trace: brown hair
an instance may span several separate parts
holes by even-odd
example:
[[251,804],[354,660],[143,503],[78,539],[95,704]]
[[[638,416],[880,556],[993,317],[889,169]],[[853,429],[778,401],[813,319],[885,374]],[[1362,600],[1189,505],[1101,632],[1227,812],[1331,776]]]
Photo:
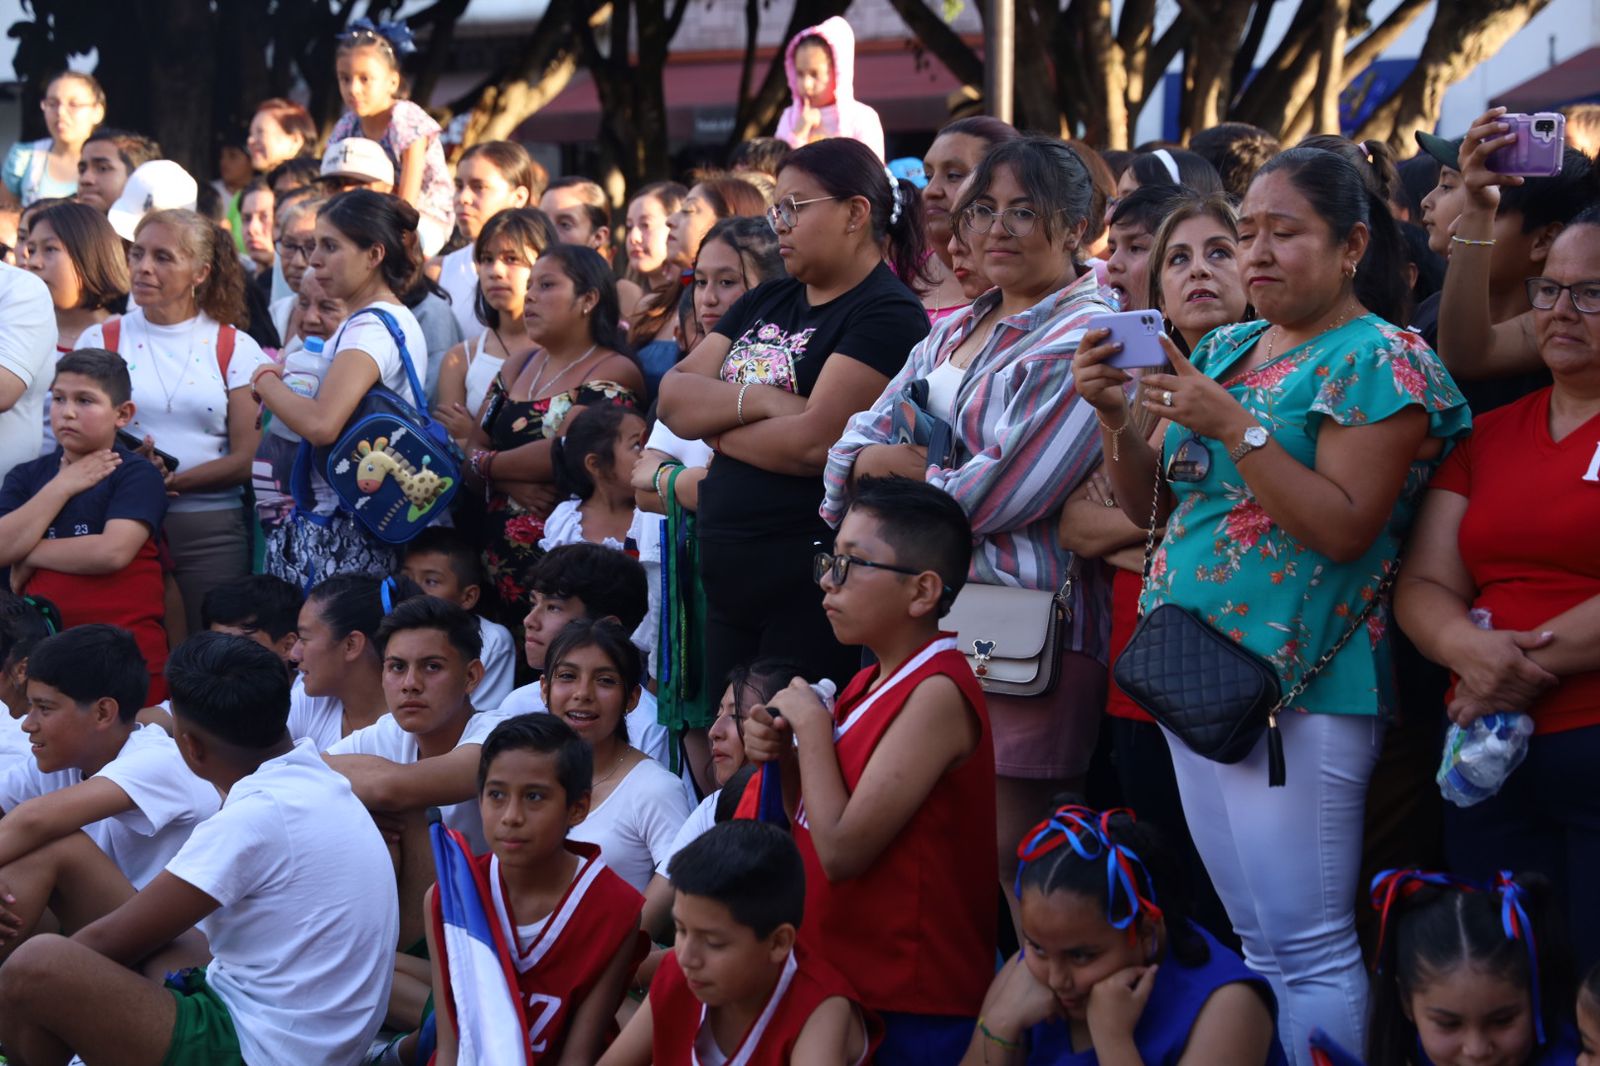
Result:
[[494,166],[512,188],[522,187],[528,189],[530,198],[536,201],[543,193],[548,182],[548,176],[543,167],[536,163],[521,144],[504,140],[496,140],[478,143],[465,150],[457,162],[457,166],[475,157],[482,157]]
[[712,209],[718,220],[736,216],[763,217],[768,204],[767,199],[755,185],[743,177],[725,173],[713,173],[702,177],[695,187],[703,190]]
[[61,201],[34,213],[30,221],[30,230],[42,223],[48,224],[69,255],[83,292],[78,308],[85,310],[111,309],[126,297],[130,287],[130,277],[122,242],[103,213],[84,204],[72,201]]
[[[544,254],[548,248],[560,243],[555,226],[544,212],[534,207],[507,208],[491,216],[484,224],[474,245],[474,262],[478,261],[478,255],[496,241],[505,240],[526,251],[532,250],[531,261]],[[487,303],[482,292],[481,284],[474,284],[474,312],[477,320],[492,328],[500,328],[499,312]]]
[[104,89],[100,82],[91,74],[69,70],[63,70],[52,76],[45,84],[45,90],[48,94],[49,87],[60,81],[69,79],[77,81],[90,91],[95,103],[103,109],[106,105],[107,101]]
[[284,98],[276,97],[263,101],[256,109],[255,114],[266,114],[275,120],[286,134],[297,135],[302,138],[302,146],[298,157],[309,157],[317,153],[318,128],[308,111],[300,105]]
[[192,210],[171,209],[150,212],[141,219],[135,229],[135,237],[150,225],[159,223],[171,226],[181,234],[180,241],[185,253],[197,263],[210,265],[211,271],[194,293],[198,309],[216,322],[246,328],[249,323],[245,302],[245,278],[231,237],[214,222]]

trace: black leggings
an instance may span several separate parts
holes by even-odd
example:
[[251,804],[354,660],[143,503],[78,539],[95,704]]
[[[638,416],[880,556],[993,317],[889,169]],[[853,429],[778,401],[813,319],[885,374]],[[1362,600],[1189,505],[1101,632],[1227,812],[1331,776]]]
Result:
[[711,698],[719,700],[727,675],[734,667],[763,656],[781,656],[794,659],[809,670],[812,678],[829,677],[842,689],[860,668],[860,649],[843,647],[835,638],[821,606],[822,591],[811,579],[811,561],[827,531],[808,531],[803,534],[743,541],[700,541],[701,580],[707,601],[705,676]]

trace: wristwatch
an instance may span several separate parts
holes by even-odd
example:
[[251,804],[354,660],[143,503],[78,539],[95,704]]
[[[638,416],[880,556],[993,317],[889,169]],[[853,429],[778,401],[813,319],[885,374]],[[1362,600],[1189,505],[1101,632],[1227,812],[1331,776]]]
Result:
[[1246,430],[1240,443],[1230,450],[1229,459],[1236,464],[1247,454],[1266,445],[1269,439],[1267,431],[1259,425],[1254,425]]

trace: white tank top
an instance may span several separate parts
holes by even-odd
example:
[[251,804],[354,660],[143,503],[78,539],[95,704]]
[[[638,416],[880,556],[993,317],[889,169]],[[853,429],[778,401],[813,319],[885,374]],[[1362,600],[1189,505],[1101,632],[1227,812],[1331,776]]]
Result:
[[955,420],[955,404],[959,387],[964,376],[965,368],[957,366],[951,360],[946,360],[927,375],[929,395],[929,413],[944,419],[953,424]]
[[486,351],[486,331],[478,336],[475,348],[469,360],[465,382],[467,409],[477,415],[495,376],[503,365],[505,359]]

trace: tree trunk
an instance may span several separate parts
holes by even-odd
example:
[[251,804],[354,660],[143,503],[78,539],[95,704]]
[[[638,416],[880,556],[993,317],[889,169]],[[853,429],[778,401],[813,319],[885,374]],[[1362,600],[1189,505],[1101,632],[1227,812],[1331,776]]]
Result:
[[1336,135],[1340,133],[1339,99],[1344,86],[1343,67],[1346,25],[1349,14],[1349,0],[1325,0],[1322,22],[1316,82],[1313,97],[1313,132]]
[[1059,98],[1057,81],[1065,72],[1052,68],[1051,45],[1056,39],[1057,21],[1060,16],[1055,0],[1016,0],[1014,124],[1019,130],[1041,131],[1053,135],[1069,136],[1071,131],[1063,126],[1062,116],[1066,109]]
[[[1319,0],[1302,0],[1283,38],[1240,95],[1234,107],[1232,117],[1240,121],[1252,123],[1276,134],[1282,130],[1292,116],[1292,111],[1310,92],[1315,71],[1309,60],[1314,56],[1314,40],[1318,25]],[[1312,77],[1305,77],[1309,68]]]
[[[1070,10],[1079,16],[1079,59],[1089,84],[1087,121],[1082,135],[1084,140],[1093,145],[1126,150],[1132,137],[1129,119],[1129,86],[1136,80],[1142,85],[1143,71],[1139,63],[1144,57],[1151,35],[1149,23],[1137,28],[1130,27],[1135,53],[1125,53],[1120,37],[1113,33],[1111,0],[1076,0]],[[1124,20],[1130,17],[1125,7]]]
[[1186,141],[1192,133],[1222,123],[1232,96],[1230,82],[1233,56],[1237,50],[1250,13],[1251,0],[1213,0],[1203,6],[1194,0],[1186,5],[1193,9],[1194,33],[1185,51],[1183,99],[1180,108],[1180,140]]
[[216,19],[207,0],[158,0],[141,6],[149,25],[161,27],[143,53],[145,78],[142,92],[148,101],[150,122],[146,127],[161,144],[165,157],[176,161],[199,180],[207,180],[215,171],[212,137],[217,63]]
[[1430,131],[1436,126],[1445,91],[1481,62],[1493,54],[1534,16],[1546,7],[1549,0],[1458,0],[1436,6],[1436,13],[1417,64],[1393,96],[1370,117],[1356,136],[1358,140],[1381,139],[1400,154],[1410,154],[1416,130]]
[[982,88],[984,79],[984,63],[950,26],[922,0],[888,0],[921,45],[944,65],[961,84]]
[[457,112],[470,108],[463,144],[469,146],[483,141],[508,139],[518,126],[556,97],[569,84],[578,67],[574,38],[575,0],[553,0],[514,58],[450,107]]

